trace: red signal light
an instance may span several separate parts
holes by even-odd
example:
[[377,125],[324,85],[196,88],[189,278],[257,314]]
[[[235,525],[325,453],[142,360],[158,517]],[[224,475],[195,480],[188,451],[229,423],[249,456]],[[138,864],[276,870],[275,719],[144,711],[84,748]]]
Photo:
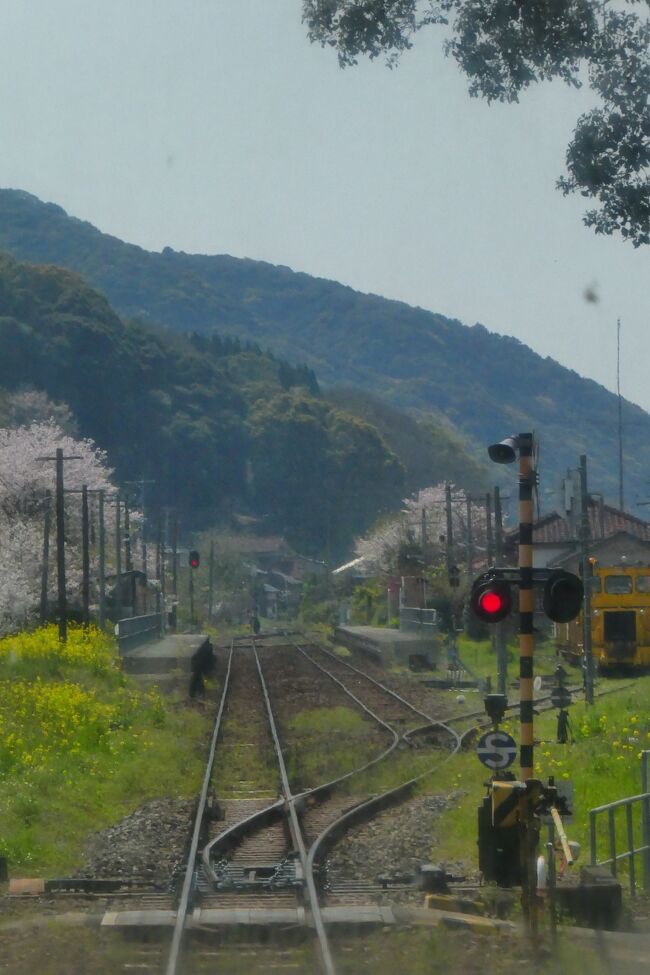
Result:
[[192,569],[197,569],[200,565],[200,554],[197,550],[193,550],[189,552],[189,564]]
[[492,616],[503,608],[504,602],[503,598],[499,593],[492,591],[486,591],[479,598],[479,607],[488,615]]
[[482,621],[486,623],[495,623],[504,619],[510,612],[512,608],[512,597],[510,585],[506,581],[484,576],[475,581],[470,598],[470,606],[475,615]]

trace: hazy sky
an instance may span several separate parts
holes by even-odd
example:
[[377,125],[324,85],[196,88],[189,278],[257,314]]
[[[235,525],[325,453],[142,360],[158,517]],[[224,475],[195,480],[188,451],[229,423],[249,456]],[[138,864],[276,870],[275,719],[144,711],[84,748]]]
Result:
[[[646,313],[649,249],[636,250],[618,239],[598,238],[580,222],[585,201],[565,198],[554,189],[576,116],[590,106],[588,95],[559,85],[537,87],[514,106],[493,106],[468,98],[464,78],[443,54],[440,30],[423,33],[395,71],[376,61],[340,71],[334,53],[308,44],[298,0],[5,0],[0,7],[0,186],[25,189],[110,233],[149,249],[173,249],[262,259],[424,307],[516,338],[613,390],[616,380],[616,317],[622,318],[621,382],[624,395],[650,410]],[[601,299],[596,304],[584,301],[585,288],[593,287]]]

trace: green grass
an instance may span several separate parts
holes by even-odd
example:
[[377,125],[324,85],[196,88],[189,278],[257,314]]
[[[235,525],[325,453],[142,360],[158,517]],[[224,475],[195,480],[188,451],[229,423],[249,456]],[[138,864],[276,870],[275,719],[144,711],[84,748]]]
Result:
[[[461,659],[477,677],[491,677],[493,686],[496,687],[497,673],[497,666],[496,655],[491,642],[487,640],[477,641],[463,635],[459,635],[457,640],[458,650]],[[542,675],[552,675],[560,662],[553,641],[539,642],[535,649],[535,673]],[[519,665],[519,651],[517,639],[508,640],[507,649],[508,671],[508,680],[512,681],[518,677]]]
[[242,792],[268,793],[274,797],[277,793],[279,774],[274,752],[266,730],[265,715],[251,711],[243,715],[227,712],[224,719],[219,747],[217,751],[213,776],[216,790],[221,798],[236,797],[243,798]]
[[337,777],[371,760],[380,752],[375,731],[375,726],[356,711],[346,707],[306,709],[296,714],[288,724],[282,738],[289,749],[289,776],[293,786],[306,789]]
[[[553,709],[535,717],[535,775],[545,781],[552,775],[559,781],[571,780],[574,791],[574,817],[567,829],[570,838],[578,840],[582,847],[582,863],[589,862],[589,809],[640,792],[640,754],[645,747],[650,748],[650,714],[647,703],[650,692],[650,677],[641,677],[629,687],[629,682],[613,681],[604,684],[606,690],[617,688],[616,692],[600,697],[591,708],[582,702],[572,705],[569,712],[575,741],[566,745],[555,744],[557,712]],[[473,749],[457,756],[441,770],[437,777],[439,792],[461,796],[452,811],[442,814],[434,825],[433,848],[437,857],[452,862],[464,862],[468,868],[476,868],[476,822],[477,808],[486,791],[484,784],[489,777],[488,770],[481,765]],[[519,740],[518,719],[512,718],[501,726]],[[517,773],[516,763],[511,767]]]
[[69,645],[61,646],[53,627],[0,642],[0,853],[9,859],[12,873],[62,873],[77,867],[86,836],[126,816],[148,799],[168,795],[191,797],[199,788],[209,722],[197,710],[169,708],[155,690],[144,693],[116,668],[116,646],[103,633],[71,631]]

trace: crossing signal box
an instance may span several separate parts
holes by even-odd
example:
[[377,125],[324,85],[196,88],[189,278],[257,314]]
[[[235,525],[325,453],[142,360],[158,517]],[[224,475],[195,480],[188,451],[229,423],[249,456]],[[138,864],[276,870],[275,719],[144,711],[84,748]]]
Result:
[[193,569],[197,569],[200,565],[200,553],[196,550],[191,550],[189,553],[189,566]]
[[569,622],[577,617],[582,607],[584,591],[583,584],[579,577],[566,571],[558,570],[550,575],[544,587],[543,601],[544,611],[554,622],[565,623]]

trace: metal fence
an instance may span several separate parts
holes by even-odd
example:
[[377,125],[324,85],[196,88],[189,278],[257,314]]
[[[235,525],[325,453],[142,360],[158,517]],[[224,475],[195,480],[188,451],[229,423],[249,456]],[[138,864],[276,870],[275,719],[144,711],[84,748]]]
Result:
[[[635,896],[637,884],[637,857],[641,860],[644,891],[650,891],[650,793],[648,789],[648,761],[649,751],[643,751],[641,758],[641,784],[642,790],[640,794],[600,806],[590,810],[590,844],[591,864],[608,866],[616,878],[619,861],[628,863],[630,893]],[[604,859],[598,859],[598,816],[607,818],[607,843],[609,855]],[[624,824],[620,823],[622,810],[624,810]],[[640,842],[635,844],[635,835],[640,836]],[[620,849],[625,843],[627,848]]]
[[162,612],[119,620],[115,628],[116,635],[118,639],[120,654],[127,652],[146,642],[160,638],[164,631],[164,620]]
[[418,632],[426,629],[426,631],[433,631],[438,625],[436,609],[422,609],[414,607],[406,607],[402,606],[399,610],[399,630],[406,632]]

